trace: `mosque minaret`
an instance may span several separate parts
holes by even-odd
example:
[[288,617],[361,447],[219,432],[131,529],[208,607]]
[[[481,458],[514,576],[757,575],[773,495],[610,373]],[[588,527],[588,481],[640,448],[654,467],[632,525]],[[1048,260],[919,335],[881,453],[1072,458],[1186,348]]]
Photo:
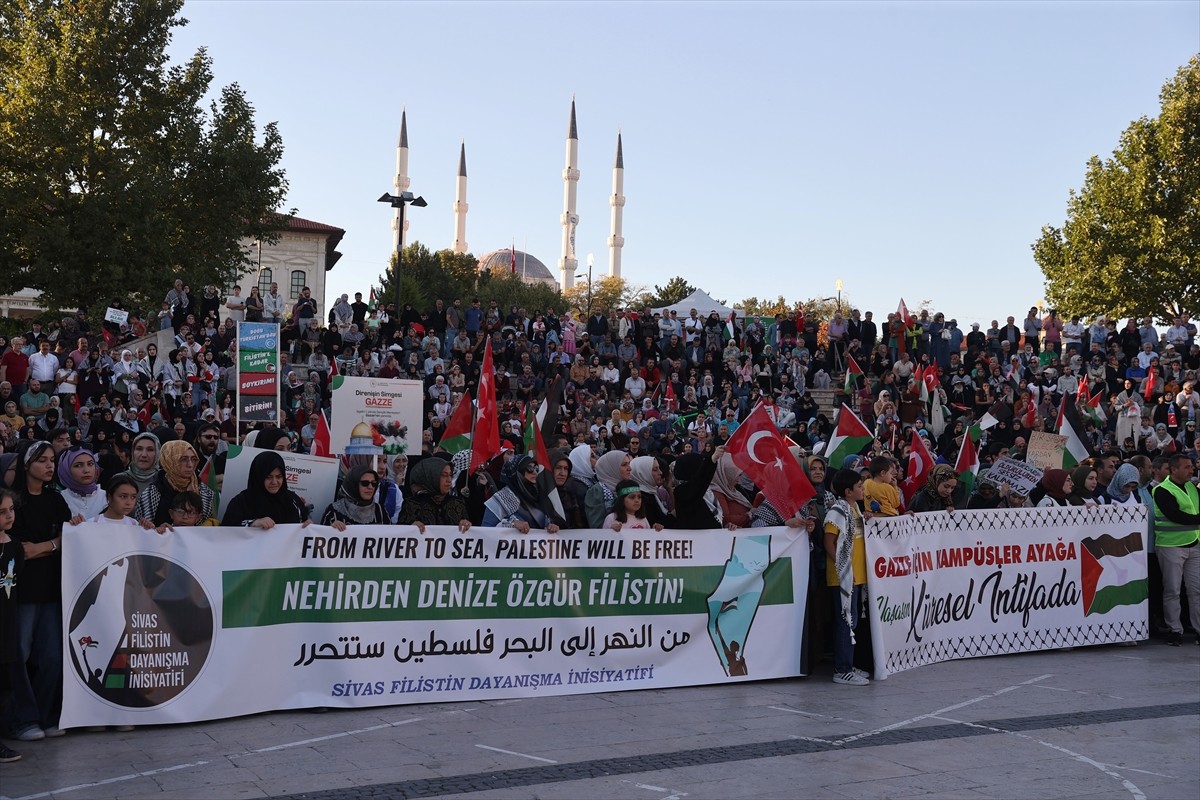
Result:
[[[408,174],[409,154],[409,148],[406,121],[406,111],[402,109],[402,117],[396,159],[396,174],[393,184],[393,194],[398,195],[408,190],[411,184],[411,180]],[[392,253],[396,252],[406,244],[406,236],[409,225],[409,221],[405,218],[402,231],[400,225],[401,212],[398,207],[394,213],[392,225],[393,231]]]
[[458,174],[456,180],[456,186],[454,207],[455,223],[455,238],[452,250],[457,254],[466,254],[468,250],[466,238],[466,220],[468,208],[467,197],[467,177],[465,155],[465,141],[461,144]]
[[580,174],[578,167],[578,148],[579,144],[577,131],[575,101],[572,97],[568,133],[566,145],[566,165],[563,171],[564,191],[564,210],[561,218],[562,232],[562,254],[559,260],[560,284],[563,291],[572,287],[578,263],[575,251],[575,232],[579,219],[577,211],[577,191]]
[[625,197],[623,193],[623,177],[624,171],[621,132],[618,132],[617,148],[612,180],[613,190],[610,198],[611,212],[611,231],[608,242],[609,246],[609,275],[613,277],[621,277],[621,257],[624,240],[622,234],[623,210],[625,203]]

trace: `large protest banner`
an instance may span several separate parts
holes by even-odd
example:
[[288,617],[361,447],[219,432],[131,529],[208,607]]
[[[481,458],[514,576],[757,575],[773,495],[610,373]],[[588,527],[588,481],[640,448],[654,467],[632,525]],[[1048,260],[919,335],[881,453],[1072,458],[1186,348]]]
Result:
[[807,534],[783,527],[740,531],[564,531],[557,535],[474,528],[465,534],[440,527],[355,526],[342,533],[324,526],[279,526],[268,531],[234,528],[188,528],[161,535],[134,527],[84,524],[63,531],[65,662],[63,727],[189,722],[279,709],[323,706],[352,707],[599,692],[732,682],[799,675],[809,550]]
[[421,434],[424,423],[423,409],[424,387],[421,381],[339,376],[331,378],[330,448],[332,453],[358,455],[419,453],[421,449]]
[[869,520],[867,524],[868,593],[877,678],[925,664],[954,659],[1144,639],[1148,634],[1147,517],[1145,506],[1095,506],[938,512]]
[[279,326],[272,323],[256,323],[238,322],[237,327],[237,354],[238,420],[244,423],[260,421],[280,422]]

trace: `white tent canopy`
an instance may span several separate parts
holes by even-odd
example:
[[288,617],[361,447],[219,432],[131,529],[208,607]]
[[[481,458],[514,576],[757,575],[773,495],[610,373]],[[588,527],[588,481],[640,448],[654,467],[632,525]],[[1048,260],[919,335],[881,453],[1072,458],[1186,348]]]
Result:
[[715,300],[703,290],[698,289],[680,302],[672,305],[653,309],[656,313],[668,313],[673,310],[677,312],[680,317],[688,316],[692,307],[696,309],[700,317],[707,317],[713,310],[723,319],[727,319],[733,310]]

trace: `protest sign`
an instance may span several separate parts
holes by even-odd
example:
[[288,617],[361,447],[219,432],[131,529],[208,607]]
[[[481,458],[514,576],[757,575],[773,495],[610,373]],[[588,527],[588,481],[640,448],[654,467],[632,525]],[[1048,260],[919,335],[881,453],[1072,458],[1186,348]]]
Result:
[[111,307],[108,307],[105,312],[104,321],[114,323],[120,325],[126,325],[129,314],[127,311]]
[[1092,506],[938,512],[868,520],[866,528],[869,606],[877,678],[924,664],[962,658],[1145,639],[1148,634],[1148,597],[1145,505],[1096,505]]
[[1027,463],[1043,469],[1062,468],[1063,464],[1063,458],[1067,437],[1051,433],[1039,431],[1030,432],[1025,458]]
[[332,453],[362,455],[419,453],[421,449],[421,434],[424,422],[423,414],[424,386],[420,381],[359,377],[336,376],[331,379],[332,399],[332,417],[330,421],[330,444]]
[[237,327],[237,354],[238,418],[243,423],[261,421],[280,422],[279,326],[272,323],[256,323],[238,322]]
[[1006,484],[1015,492],[1022,495],[1028,496],[1041,480],[1043,474],[1043,470],[1032,464],[1005,457],[997,460],[989,469],[986,477],[988,481],[997,485]]
[[747,681],[798,675],[809,570],[807,533],[781,527],[738,531],[563,531],[556,535],[474,527],[465,535],[450,527],[355,526],[343,533],[323,526],[282,525],[266,531],[240,528],[185,528],[163,535],[137,527],[85,524],[63,531],[65,658],[63,727],[190,722],[288,708],[373,706],[601,692]]

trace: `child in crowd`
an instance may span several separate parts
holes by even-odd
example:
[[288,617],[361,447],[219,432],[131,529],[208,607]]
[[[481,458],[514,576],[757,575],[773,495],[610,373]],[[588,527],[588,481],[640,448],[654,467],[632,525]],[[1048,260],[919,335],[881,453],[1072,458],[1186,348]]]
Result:
[[106,489],[107,504],[102,513],[87,520],[89,522],[120,525],[139,525],[138,521],[131,516],[137,501],[139,490],[136,481],[127,473],[119,473],[109,480]]
[[649,529],[653,527],[646,516],[643,497],[638,483],[633,480],[622,480],[617,483],[615,492],[616,496],[612,511],[606,516],[602,528],[620,532],[623,528],[638,529]]
[[214,517],[200,522],[203,515],[203,504],[199,494],[189,491],[178,492],[168,508],[170,522],[157,526],[156,531],[161,534],[179,527],[208,526],[215,526],[219,523]]
[[855,686],[866,686],[870,682],[866,672],[854,667],[854,631],[861,612],[862,591],[866,583],[867,572],[864,530],[864,515],[860,508],[865,496],[865,487],[861,474],[855,470],[841,469],[833,477],[833,493],[836,499],[827,513],[824,531],[827,558],[826,581],[828,586],[838,588],[840,601],[834,647],[834,683]]

